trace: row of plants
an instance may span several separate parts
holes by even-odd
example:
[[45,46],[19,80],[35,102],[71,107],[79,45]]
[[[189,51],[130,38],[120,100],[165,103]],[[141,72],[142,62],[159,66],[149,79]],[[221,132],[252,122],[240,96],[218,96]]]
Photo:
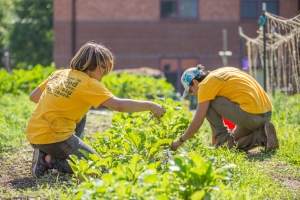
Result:
[[175,97],[175,90],[172,84],[167,82],[165,78],[155,78],[151,76],[143,75],[130,74],[125,72],[118,74],[113,72],[103,77],[102,81],[105,86],[115,95],[121,98],[145,99],[154,98],[157,96],[170,97]]
[[55,70],[54,66],[49,66],[45,67],[41,65],[35,65],[31,70],[19,69],[13,69],[11,73],[8,73],[5,69],[1,68],[0,71],[0,94],[3,94],[8,93],[18,95],[22,93],[30,94],[28,93],[30,93],[41,83]]
[[[176,97],[175,91],[173,85],[169,83],[163,78],[158,79],[151,76],[141,75],[129,74],[125,72],[120,74],[112,72],[103,78],[102,83],[116,96],[122,98],[145,99],[149,98],[149,97],[153,98],[156,96],[172,97]],[[54,66],[48,66],[36,65],[29,70],[19,69],[13,69],[11,73],[8,73],[5,69],[0,69],[0,94],[10,93],[13,94],[17,94],[24,93],[29,94],[53,72],[56,70]]]
[[179,137],[187,127],[192,117],[190,112],[181,106],[181,102],[176,102],[171,99],[157,99],[156,102],[161,104],[167,111],[164,117],[159,120],[151,118],[151,114],[147,113],[114,113],[111,127],[102,133],[96,133],[91,140],[85,140],[101,155],[101,159],[95,155],[86,155],[86,159],[79,160],[73,156],[70,164],[75,173],[74,180],[77,184],[68,195],[73,199],[280,199],[284,198],[291,199],[297,199],[298,192],[288,187],[280,181],[275,181],[281,177],[286,177],[290,180],[300,180],[300,176],[297,172],[300,166],[300,140],[297,134],[300,130],[300,120],[299,108],[300,95],[287,97],[278,92],[272,99],[274,106],[272,122],[276,125],[280,144],[280,150],[276,152],[258,154],[257,160],[250,160],[245,152],[236,150],[223,149],[213,150],[208,147],[211,134],[209,125],[206,121],[199,131],[176,152],[169,151],[169,147],[172,140]]
[[76,156],[72,156],[72,161],[69,162],[74,172],[77,185],[70,195],[74,199],[195,199],[210,198],[212,191],[220,190],[224,191],[226,181],[230,180],[231,176],[231,169],[236,166],[214,157],[209,157],[205,158],[199,154],[192,151],[202,142],[196,139],[187,142],[187,149],[179,154],[170,153],[169,147],[172,141],[184,132],[192,118],[192,114],[185,107],[181,107],[181,102],[176,102],[170,98],[155,99],[156,102],[161,104],[166,110],[166,114],[159,120],[155,118],[149,113],[114,113],[111,126],[104,133],[95,133],[92,140],[84,140],[90,145],[101,155],[101,158],[95,155],[86,155],[87,159],[78,160]]

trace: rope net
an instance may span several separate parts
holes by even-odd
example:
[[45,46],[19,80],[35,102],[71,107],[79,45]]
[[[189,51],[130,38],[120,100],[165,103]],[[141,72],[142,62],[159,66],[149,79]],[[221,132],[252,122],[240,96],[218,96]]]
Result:
[[[300,15],[295,16],[294,18],[288,19],[265,12],[266,22],[266,36],[265,40],[266,44],[266,88],[268,92],[281,91],[288,95],[295,93],[300,93],[300,54],[299,50],[300,46]],[[264,50],[263,27],[261,26],[258,31],[258,36],[255,38],[251,38],[247,36],[240,31],[240,36],[246,39],[247,52],[248,56],[249,74],[257,79],[257,69],[261,66],[263,69]]]

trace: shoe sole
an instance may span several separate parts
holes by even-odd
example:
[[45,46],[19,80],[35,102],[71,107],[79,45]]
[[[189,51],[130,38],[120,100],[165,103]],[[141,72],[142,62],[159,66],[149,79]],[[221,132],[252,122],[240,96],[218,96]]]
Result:
[[279,148],[278,140],[276,135],[276,131],[274,125],[271,123],[267,123],[265,126],[265,131],[267,138],[267,144],[265,150],[267,152],[274,150]]
[[34,178],[38,178],[37,177],[35,173],[35,169],[36,171],[37,164],[39,157],[39,149],[35,148],[34,151],[32,162],[31,169],[30,167],[31,173],[31,174]]

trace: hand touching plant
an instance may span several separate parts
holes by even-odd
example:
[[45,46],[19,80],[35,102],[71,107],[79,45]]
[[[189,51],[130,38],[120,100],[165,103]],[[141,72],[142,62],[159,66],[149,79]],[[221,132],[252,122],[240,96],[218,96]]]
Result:
[[172,140],[171,148],[170,146],[171,150],[175,151],[185,142],[182,140],[183,141],[179,140],[174,140],[173,142]]
[[156,103],[152,103],[151,108],[152,109],[150,109],[153,114],[154,117],[159,118],[163,116],[166,112],[166,110],[160,105]]

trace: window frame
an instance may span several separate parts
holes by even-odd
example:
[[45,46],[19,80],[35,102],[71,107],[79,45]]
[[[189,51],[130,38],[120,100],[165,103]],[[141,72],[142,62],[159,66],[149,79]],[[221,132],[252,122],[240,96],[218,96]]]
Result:
[[[194,20],[199,18],[199,0],[160,0],[160,19],[165,20],[175,19],[180,20],[178,19],[187,20]],[[181,12],[180,7],[182,4],[182,2],[195,2],[197,4],[196,7],[196,16],[194,17],[183,17]],[[162,12],[162,2],[177,2],[176,16],[174,17],[163,17]]]
[[[275,15],[279,15],[280,1],[278,0],[241,0],[240,3],[240,16],[242,20],[251,19],[257,19],[261,16],[262,12],[262,3],[265,2],[277,2],[277,14]],[[255,17],[247,17],[243,16],[242,10],[242,6],[243,2],[257,2],[257,16]],[[268,11],[268,6],[267,8],[267,13]]]

